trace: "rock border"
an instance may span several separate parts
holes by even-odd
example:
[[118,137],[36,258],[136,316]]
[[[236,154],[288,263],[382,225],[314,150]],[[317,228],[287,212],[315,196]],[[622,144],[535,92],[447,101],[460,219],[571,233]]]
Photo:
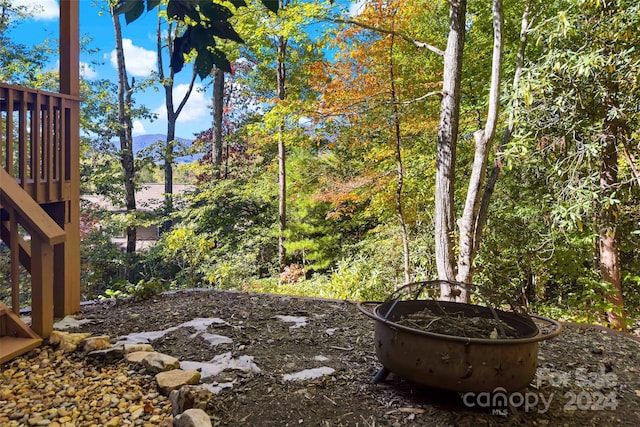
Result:
[[112,345],[109,337],[105,335],[93,337],[85,333],[70,333],[54,330],[47,342],[66,353],[76,352],[79,348],[90,358],[109,360],[123,359],[132,364],[140,365],[155,376],[156,382],[161,393],[168,397],[172,410],[172,417],[167,418],[165,426],[184,427],[192,426],[205,427],[212,427],[211,418],[205,411],[208,405],[215,396],[212,392],[200,385],[201,374],[195,370],[182,370],[178,359],[171,356],[155,351],[150,344],[124,344]]

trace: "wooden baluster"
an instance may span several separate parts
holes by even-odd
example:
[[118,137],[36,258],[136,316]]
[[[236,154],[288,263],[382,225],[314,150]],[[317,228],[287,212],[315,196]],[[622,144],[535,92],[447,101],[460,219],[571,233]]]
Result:
[[9,216],[10,258],[11,292],[11,299],[12,311],[19,316],[20,306],[20,285],[19,236],[19,232],[17,218],[15,210],[10,207],[4,207]]
[[19,93],[21,94],[18,109],[19,107],[18,134],[18,162],[19,166],[18,175],[22,188],[28,191],[27,151],[27,94],[24,90]]
[[[3,133],[3,129],[5,128],[4,123],[5,118],[3,109],[0,109],[0,167],[6,167],[6,163],[3,162],[6,158],[5,152],[7,147],[2,145],[6,143],[6,139]],[[0,99],[4,100],[6,108],[7,110],[9,105],[6,105],[7,100],[6,93],[6,89],[0,87]]]
[[32,196],[37,202],[42,202],[40,195],[41,168],[41,143],[40,120],[40,108],[41,98],[40,93],[31,94],[32,100],[32,108],[30,112],[30,122],[31,129],[30,131],[31,157],[30,161],[31,177],[33,181],[33,189]]
[[7,106],[6,136],[6,162],[5,169],[11,176],[15,176],[14,165],[14,155],[13,132],[13,127],[14,93],[12,89],[8,89],[6,98]]
[[58,142],[60,145],[60,181],[58,185],[60,186],[60,194],[65,194],[62,196],[65,200],[70,198],[68,192],[64,192],[65,184],[71,177],[67,174],[68,169],[67,166],[68,161],[67,148],[67,134],[68,114],[67,101],[62,101],[62,105],[60,107],[60,120],[58,130],[59,137],[58,138]]
[[57,194],[54,199],[54,159],[56,151],[54,140],[54,133],[53,129],[54,121],[53,98],[48,96],[46,106],[46,119],[43,125],[45,129],[44,134],[44,145],[46,148],[46,173],[45,178],[47,182],[47,196],[49,201],[58,200],[59,196]]

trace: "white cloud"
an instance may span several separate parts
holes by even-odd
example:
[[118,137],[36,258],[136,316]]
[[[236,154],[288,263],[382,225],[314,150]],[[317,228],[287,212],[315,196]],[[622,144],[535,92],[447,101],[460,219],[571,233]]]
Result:
[[349,8],[348,15],[351,17],[355,17],[359,15],[363,12],[367,2],[367,0],[355,0],[357,1],[352,1],[349,6]]
[[[145,49],[134,45],[131,39],[124,38],[122,42],[124,52],[126,68],[129,75],[144,77],[149,76],[156,68],[157,57],[154,51]],[[117,70],[117,56],[115,48],[110,54],[110,61],[113,67]]]
[[145,128],[143,124],[140,120],[134,120],[133,122],[132,135],[135,136],[139,135],[143,135],[147,133]]
[[[202,90],[202,84],[195,84],[190,96],[177,121],[177,124],[186,123],[202,122],[202,130],[210,127],[209,121],[211,120],[211,115],[209,106],[210,101]],[[188,84],[179,84],[174,87],[173,93],[175,109],[186,93],[188,88]],[[158,115],[158,120],[167,120],[166,106],[163,104],[153,111]]]
[[57,0],[11,0],[12,6],[25,6],[28,13],[32,15],[35,20],[53,20],[59,18],[59,6]]
[[81,61],[80,64],[80,74],[83,78],[87,79],[91,79],[95,78],[99,75],[98,74],[96,70],[92,68],[90,64]]

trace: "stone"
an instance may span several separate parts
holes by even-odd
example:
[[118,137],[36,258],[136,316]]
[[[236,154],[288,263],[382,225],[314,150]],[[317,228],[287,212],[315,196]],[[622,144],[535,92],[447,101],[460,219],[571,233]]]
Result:
[[143,359],[153,352],[143,351],[137,351],[135,352],[131,352],[126,354],[125,357],[126,360],[132,363],[141,363]]
[[27,421],[30,426],[34,426],[40,424],[38,423],[44,419],[40,416],[36,416],[34,417],[28,418],[28,421]]
[[178,389],[171,391],[169,395],[169,401],[171,402],[173,414],[175,416],[187,410],[193,408],[205,410],[207,406],[214,396],[212,392],[201,386],[185,385]]
[[200,379],[200,374],[198,371],[192,370],[185,371],[181,369],[174,369],[174,370],[158,373],[155,377],[159,388],[166,396],[172,391],[178,389],[184,385],[191,385],[199,383]]
[[113,418],[104,425],[107,427],[117,427],[121,425],[121,417],[116,416],[116,417]]
[[134,421],[138,419],[144,414],[144,409],[142,408],[140,408],[133,412],[130,412],[131,416],[130,415],[131,420],[135,420]]
[[150,344],[122,344],[122,348],[124,353],[126,354],[134,352],[142,351],[153,352],[154,350],[152,345]]
[[[174,357],[161,353],[157,352],[153,352],[146,355],[141,361],[142,365],[150,372],[155,373],[167,371],[180,368],[180,363],[178,359]],[[136,353],[131,353],[126,356],[129,356]]]
[[102,350],[110,347],[111,345],[110,341],[110,337],[106,335],[100,335],[102,336],[90,337],[82,341],[82,350],[88,353],[97,350]]
[[49,344],[57,345],[59,349],[63,352],[67,353],[75,351],[79,344],[84,340],[90,337],[92,335],[89,333],[68,333],[54,330],[51,334],[49,338]]
[[73,316],[70,315],[65,317],[59,321],[54,323],[53,328],[59,330],[68,329],[72,328],[76,328],[80,326],[85,323],[89,323],[93,322],[89,319],[77,319]]
[[308,369],[294,373],[290,374],[283,374],[283,381],[300,381],[314,379],[333,374],[336,370],[330,367],[323,366],[318,368]]
[[193,408],[187,410],[183,413],[174,418],[174,427],[208,427],[212,426],[210,419],[206,412],[200,409]]

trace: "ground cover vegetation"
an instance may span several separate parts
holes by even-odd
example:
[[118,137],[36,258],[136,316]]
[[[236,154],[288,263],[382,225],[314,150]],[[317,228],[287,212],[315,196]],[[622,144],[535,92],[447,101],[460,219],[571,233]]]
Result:
[[[228,2],[223,10],[230,29],[215,37],[217,53],[207,62],[194,62],[203,45],[184,55],[181,72],[197,74],[212,90],[213,123],[198,136],[191,149],[204,154],[200,161],[179,167],[181,176],[193,177],[194,191],[187,196],[187,209],[171,211],[169,203],[151,219],[131,208],[125,217],[87,210],[83,214],[83,292],[86,299],[108,296],[144,296],[175,288],[208,287],[351,299],[381,300],[406,282],[440,278],[476,283],[492,304],[524,308],[558,318],[636,328],[640,312],[640,134],[639,35],[640,7],[632,0],[485,1],[367,0],[358,14],[346,15],[344,2],[280,1],[277,8],[260,1]],[[86,192],[106,194],[121,204],[125,193],[121,150],[107,143],[117,135],[118,102],[113,99],[117,82],[84,81],[83,128],[83,185]],[[128,25],[136,25],[136,13],[159,13],[160,22],[173,21],[176,38],[211,10],[172,10],[163,2],[121,2]],[[157,244],[145,251],[122,253],[109,242],[113,234],[153,221],[166,227]],[[166,79],[130,85],[130,101],[122,107],[130,119],[150,115],[146,108],[135,105],[136,91],[152,85],[168,86]],[[47,75],[30,62],[27,72],[6,77],[7,81],[43,86]],[[135,176],[159,176],[151,156],[132,159]],[[166,146],[162,167],[170,168],[173,146]],[[21,61],[25,46],[2,59]],[[47,50],[39,45],[31,59],[46,57]],[[126,8],[127,3],[143,3],[147,9]],[[8,274],[2,262],[0,276]]]

